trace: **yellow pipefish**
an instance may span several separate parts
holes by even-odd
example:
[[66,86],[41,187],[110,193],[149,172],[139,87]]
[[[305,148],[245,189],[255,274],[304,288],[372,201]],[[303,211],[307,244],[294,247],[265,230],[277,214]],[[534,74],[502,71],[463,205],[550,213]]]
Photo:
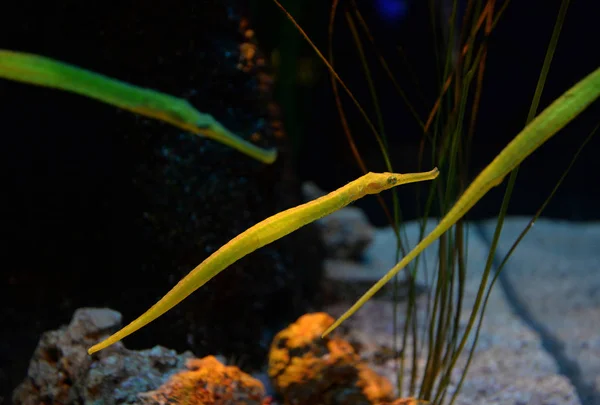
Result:
[[115,343],[151,322],[172,308],[227,267],[248,254],[288,234],[309,223],[325,216],[368,194],[376,194],[399,185],[435,179],[439,173],[436,168],[428,172],[406,174],[386,173],[368,173],[335,191],[309,202],[281,212],[266,219],[240,234],[211,255],[181,280],[160,300],[138,318],[105,340],[95,345],[88,350],[89,355]]

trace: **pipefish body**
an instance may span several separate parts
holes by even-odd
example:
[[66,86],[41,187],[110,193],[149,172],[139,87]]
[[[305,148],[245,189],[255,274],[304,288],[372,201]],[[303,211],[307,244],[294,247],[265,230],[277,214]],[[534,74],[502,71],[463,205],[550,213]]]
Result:
[[338,189],[326,195],[306,203],[281,212],[266,219],[238,235],[211,255],[182,279],[161,299],[143,314],[126,326],[103,341],[90,348],[87,353],[92,354],[117,342],[151,322],[172,308],[227,267],[248,254],[294,231],[307,224],[338,210],[368,194],[376,194],[399,185],[435,179],[440,172],[435,168],[428,172],[404,174],[390,173],[368,173]]

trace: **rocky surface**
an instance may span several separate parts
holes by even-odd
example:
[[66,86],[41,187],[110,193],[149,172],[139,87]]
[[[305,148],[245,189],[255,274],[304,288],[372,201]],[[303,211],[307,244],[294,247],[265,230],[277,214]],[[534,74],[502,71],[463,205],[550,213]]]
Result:
[[393,387],[390,381],[374,372],[360,357],[349,342],[335,335],[321,338],[321,334],[335,321],[332,317],[324,313],[313,313],[302,316],[294,323],[277,334],[272,342],[269,357],[269,375],[273,382],[276,392],[280,394],[284,404],[305,405],[319,404],[326,405],[369,405],[392,400]]
[[[597,405],[598,359],[598,304],[597,287],[600,226],[539,220],[507,264],[490,295],[485,316],[471,363],[455,404],[548,404]],[[409,398],[393,401],[393,397],[414,395],[405,379],[402,392],[396,392],[390,381],[397,381],[397,358],[393,326],[394,306],[389,296],[384,294],[368,302],[335,333],[322,340],[319,335],[334,319],[325,313],[308,314],[277,334],[271,346],[268,372],[274,391],[281,395],[283,403],[314,403],[315,399],[331,404],[390,403],[417,403]],[[113,311],[84,310],[76,312],[70,327],[44,335],[32,360],[28,377],[15,393],[15,403],[29,404],[44,398],[82,398],[95,399],[94,395],[116,395],[120,398],[153,401],[147,403],[157,404],[174,393],[188,392],[185,387],[205,383],[207,376],[201,372],[201,362],[184,363],[192,354],[178,355],[174,352],[160,348],[139,352],[128,351],[120,343],[100,353],[98,357],[91,358],[85,354],[85,348],[120,325],[120,315]],[[469,235],[467,271],[461,325],[465,327],[480,283],[494,224],[489,221],[467,225]],[[386,247],[388,241],[394,242],[391,231],[377,230],[373,243],[363,253],[363,263],[353,262],[353,272],[346,277],[349,284],[378,279],[384,272],[375,266],[393,264],[393,250]],[[529,220],[519,218],[508,218],[494,263],[498,263]],[[246,375],[243,393],[253,403],[270,402],[269,398],[264,398],[265,384]],[[426,273],[425,264],[435,263],[435,248],[426,252],[417,274],[419,283],[429,286],[436,271],[431,266]],[[459,357],[448,391],[451,396],[459,382],[474,340],[472,335],[467,341],[466,352]],[[425,292],[417,298],[419,328],[425,326],[428,296]],[[203,359],[215,377],[227,375],[227,368],[214,359]],[[352,302],[342,300],[326,308],[333,317],[340,315]],[[418,224],[408,223],[405,234],[411,246],[419,237]],[[423,350],[417,354],[419,379],[424,369],[427,351]],[[405,303],[401,302],[397,306],[398,326],[402,328]],[[410,338],[403,355],[408,359],[413,356]],[[407,360],[405,373],[411,373],[411,361]],[[336,273],[336,283],[344,276],[343,270]],[[218,398],[229,398],[229,391],[223,391]],[[151,393],[140,397],[132,393],[144,391]],[[193,399],[210,398],[197,394]],[[136,374],[133,380],[126,376]]]
[[[236,366],[226,365],[214,355],[195,359],[190,352],[180,354],[159,346],[149,350],[135,351],[127,349],[119,342],[91,356],[86,353],[88,347],[111,334],[121,326],[121,314],[108,309],[77,309],[70,324],[57,330],[44,333],[30,362],[27,376],[14,392],[12,397],[14,405],[74,405],[78,404],[135,405],[267,405],[275,403],[266,391],[261,380],[243,372]],[[277,334],[271,346],[268,373],[283,404],[364,405],[417,405],[413,398],[393,399],[393,385],[384,377],[378,374],[363,360],[348,341],[334,335],[321,340],[320,335],[333,321],[332,317],[324,313],[306,314]]]
[[30,362],[28,375],[13,393],[13,404],[18,405],[68,405],[83,404],[158,405],[169,404],[202,405],[232,405],[236,404],[259,405],[269,401],[262,383],[236,367],[223,365],[217,358],[210,356],[201,359],[193,358],[191,352],[178,354],[174,351],[158,346],[148,350],[137,351],[127,350],[120,341],[92,356],[87,355],[87,348],[121,327],[121,314],[107,309],[81,309],[76,311],[70,324],[58,330],[44,333]]
[[[599,306],[600,225],[539,220],[508,262],[490,295],[485,316],[469,369],[455,404],[547,404],[598,405],[600,304]],[[129,351],[119,343],[91,358],[85,352],[87,347],[120,326],[121,315],[111,310],[78,310],[68,328],[44,334],[32,359],[27,377],[14,394],[15,404],[92,402],[102,398],[117,398],[119,403],[162,404],[176,397],[180,403],[226,403],[231,398],[242,398],[249,403],[263,404],[271,402],[261,381],[222,364],[212,357],[189,361],[191,353],[181,354],[160,347],[140,352]],[[405,303],[400,301],[395,311],[389,295],[383,294],[368,302],[333,335],[321,340],[320,334],[334,319],[325,313],[308,314],[277,334],[271,345],[268,375],[283,403],[367,404],[372,403],[417,404],[411,397],[394,401],[393,397],[413,395],[406,379],[399,393],[390,382],[396,380],[398,363],[393,325],[394,312],[398,314],[398,327],[402,328]],[[342,281],[354,286],[378,280],[395,262],[395,240],[391,230],[382,229],[374,231],[373,240],[360,254],[361,260],[333,259],[328,262],[328,277],[337,284]],[[468,223],[468,258],[461,326],[467,323],[483,273],[495,221]],[[522,218],[508,218],[493,262],[496,267],[529,220]],[[418,283],[429,287],[435,280],[436,249],[432,247],[423,254],[416,274]],[[453,373],[448,393],[455,392],[474,340],[471,335]],[[428,295],[426,291],[417,298],[418,325],[421,334],[426,323]],[[407,223],[403,232],[406,246],[413,246],[420,237],[418,223]],[[356,296],[343,297],[325,309],[334,317],[343,313]],[[208,392],[204,388],[217,386],[215,380],[239,381],[240,393],[226,389]],[[427,350],[422,350],[417,354],[419,379],[424,369]],[[404,350],[405,358],[411,359],[413,347],[410,340]],[[412,363],[407,359],[405,373],[410,375]]]
[[173,376],[156,390],[139,394],[137,404],[142,405],[164,405],[169,404],[192,405],[258,405],[270,403],[270,399],[265,396],[265,389],[260,381],[243,372],[238,367],[223,365],[215,356],[208,356],[201,359],[189,359],[186,363],[187,370],[179,372]]
[[192,358],[191,352],[179,354],[172,350],[157,346],[152,349],[137,352],[128,350],[120,342],[93,356],[87,355],[87,348],[121,326],[121,316],[118,312],[106,309],[81,309],[76,311],[70,324],[57,330],[44,332],[30,361],[27,376],[14,392],[12,397],[14,405],[62,404],[136,404],[138,393],[156,389],[177,371],[184,369],[186,360]]
[[[599,300],[600,268],[600,225],[539,220],[517,249],[491,293],[475,353],[460,394],[455,404],[569,404],[598,405],[599,400],[600,310]],[[372,300],[344,324],[350,334],[348,338],[360,345],[365,358],[381,373],[392,380],[396,374],[396,363],[394,359],[393,306],[388,296],[380,295],[378,299]],[[372,243],[364,251],[360,262],[328,261],[326,271],[330,279],[355,284],[360,294],[395,264],[395,238],[391,229],[377,229]],[[468,269],[461,324],[465,325],[479,286],[495,222],[469,223]],[[495,260],[496,266],[529,220],[521,218],[508,218]],[[417,282],[430,287],[434,275],[437,251],[433,246],[422,255],[417,276]],[[419,227],[415,222],[406,224],[404,234],[409,248],[419,240]],[[357,295],[333,305],[326,310],[334,316],[341,315]],[[464,354],[459,360],[450,388],[451,393],[467,358]],[[423,294],[418,300],[420,319],[424,319],[427,297]],[[398,325],[403,327],[404,303],[398,305]],[[412,345],[408,346],[405,355],[410,358]],[[419,364],[424,365],[423,353]],[[474,340],[470,337],[467,349]],[[436,224],[431,223],[428,231]]]

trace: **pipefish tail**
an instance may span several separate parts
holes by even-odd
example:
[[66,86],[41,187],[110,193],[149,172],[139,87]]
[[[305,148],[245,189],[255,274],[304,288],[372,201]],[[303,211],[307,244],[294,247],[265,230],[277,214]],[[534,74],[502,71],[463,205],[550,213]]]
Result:
[[144,116],[162,121],[197,135],[215,140],[264,163],[271,164],[277,159],[277,149],[262,149],[230,131],[209,114],[200,112],[186,100],[148,88],[138,86],[119,80],[76,66],[38,55],[0,49],[0,78],[57,89],[85,96]]
[[237,236],[211,255],[181,280],[161,299],[142,315],[120,330],[103,341],[90,348],[87,353],[92,354],[117,342],[153,321],[172,308],[223,270],[241,258],[262,247],[287,235],[305,225],[336,211],[368,194],[377,194],[383,191],[399,185],[431,180],[435,179],[440,172],[435,168],[428,172],[404,174],[390,173],[368,173],[333,192],[306,203],[278,213],[260,222]]

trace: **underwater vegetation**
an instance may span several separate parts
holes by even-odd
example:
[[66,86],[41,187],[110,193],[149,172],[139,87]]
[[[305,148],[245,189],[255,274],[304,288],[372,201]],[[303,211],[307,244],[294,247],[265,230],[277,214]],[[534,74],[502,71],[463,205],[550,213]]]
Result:
[[[422,20],[413,24],[414,31],[405,31],[404,43],[414,42],[421,52],[431,50],[434,69],[424,71],[434,76],[423,77],[408,67],[397,73],[381,50],[381,42],[396,44],[387,37],[380,42],[374,33],[380,28],[368,23],[363,13],[363,4],[356,1],[331,3],[325,52],[278,0],[274,0],[324,64],[329,73],[342,130],[356,165],[363,173],[370,170],[361,147],[356,124],[360,121],[381,153],[379,164],[390,171],[401,162],[392,161],[392,126],[396,139],[411,136],[402,133],[406,123],[393,115],[401,109],[412,118],[421,138],[416,150],[418,168],[431,162],[440,169],[441,174],[431,186],[428,193],[416,196],[420,219],[420,241],[412,249],[407,246],[402,224],[402,207],[393,191],[392,208],[384,201],[378,200],[397,238],[396,265],[372,287],[326,331],[325,335],[351,316],[390,281],[398,292],[397,274],[404,268],[410,291],[404,313],[395,305],[391,321],[395,335],[394,349],[400,354],[396,360],[397,386],[403,396],[413,396],[437,404],[454,402],[459,394],[475,350],[490,293],[505,264],[551,200],[579,155],[598,128],[597,120],[567,167],[556,181],[548,196],[503,258],[495,258],[497,244],[515,185],[520,164],[551,137],[589,107],[598,97],[600,73],[597,62],[591,64],[582,81],[572,80],[567,91],[539,114],[538,109],[570,1],[557,2],[555,21],[537,80],[523,129],[472,178],[469,171],[472,158],[472,144],[476,131],[486,72],[491,69],[488,58],[492,52],[493,32],[501,25],[506,11],[523,12],[514,2],[483,1],[479,2],[431,1],[421,7],[430,15],[431,43],[420,41]],[[462,218],[489,192],[499,185],[506,185],[493,236],[473,306],[467,309],[463,301],[466,276],[471,270],[466,265],[468,233]],[[434,264],[426,306],[425,319],[419,317],[417,310],[415,274],[422,250],[437,241],[438,260]],[[343,30],[354,46],[355,58],[340,57],[335,51],[339,45],[338,31]],[[424,82],[435,89],[435,98],[426,99],[420,91],[414,99],[406,95],[407,83],[422,88]],[[450,382],[458,358],[465,349],[468,359],[458,381]],[[360,87],[355,79],[350,86],[340,71],[350,76],[349,71],[361,73],[365,84]],[[393,89],[397,98],[382,99],[381,77],[385,77],[383,85]],[[427,235],[424,230],[431,215],[441,217],[436,227]],[[594,397],[592,389],[578,392],[582,401]],[[403,63],[409,55],[399,46],[393,46]],[[425,114],[415,107],[423,98],[427,104]],[[421,365],[417,353],[422,353],[427,360]],[[471,312],[463,323],[461,311]],[[501,121],[504,115],[497,112],[495,120]],[[474,341],[467,350],[470,337]],[[404,355],[411,348],[412,356]],[[351,119],[360,114],[361,120]]]

